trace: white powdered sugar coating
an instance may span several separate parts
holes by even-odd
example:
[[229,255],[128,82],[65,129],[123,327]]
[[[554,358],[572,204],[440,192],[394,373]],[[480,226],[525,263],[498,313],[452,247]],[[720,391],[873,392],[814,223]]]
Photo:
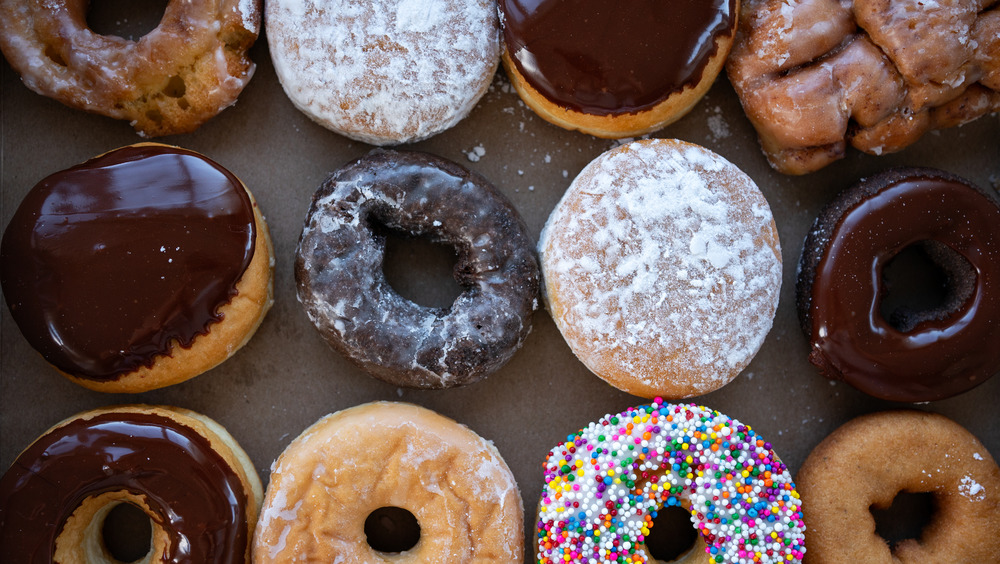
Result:
[[985,488],[970,476],[966,475],[962,479],[958,489],[960,494],[972,501],[980,501],[986,497]]
[[679,397],[706,393],[728,383],[755,356],[771,326],[778,299],[781,275],[780,251],[769,205],[751,179],[731,163],[702,147],[676,141],[652,140],[636,142],[611,150],[591,162],[574,181],[543,229],[540,246],[549,309],[572,350],[594,373],[611,380],[626,378],[640,386],[633,393]]
[[465,117],[487,89],[499,62],[499,29],[495,3],[482,0],[382,0],[375,2],[355,2],[331,0],[273,0],[264,5],[269,44],[276,72],[287,95],[299,109],[323,126],[354,139],[378,145],[419,141],[446,129]]

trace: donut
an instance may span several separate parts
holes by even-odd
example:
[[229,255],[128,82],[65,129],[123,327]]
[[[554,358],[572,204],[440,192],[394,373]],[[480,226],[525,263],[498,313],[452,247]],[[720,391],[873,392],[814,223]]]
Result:
[[563,128],[606,138],[634,137],[655,131],[681,118],[705,95],[722,69],[734,39],[740,4],[739,0],[676,0],[668,2],[646,0],[612,4],[599,0],[575,1],[557,0],[499,0],[503,41],[501,60],[511,82],[524,102],[542,118]]
[[[523,507],[515,480],[496,448],[468,428],[430,410],[406,403],[376,402],[350,408],[322,418],[293,441],[274,463],[254,541],[253,562],[259,564],[288,561],[378,563],[417,563],[489,562],[519,564],[523,561]],[[396,536],[407,530],[381,531],[394,525],[389,509],[408,516],[417,530],[405,544],[385,548],[383,535]]]
[[[980,441],[960,425],[942,415],[910,410],[901,410],[864,415],[849,421],[827,437],[811,452],[796,476],[809,530],[809,562],[817,564],[862,562],[915,564],[924,562],[979,563],[1000,561],[1000,538],[996,533],[1000,528],[1000,469]],[[931,493],[934,503],[932,519],[924,528],[919,539],[908,539],[892,547],[877,534],[871,508],[889,508],[897,494],[903,491]]]
[[241,181],[221,166],[198,153],[172,146],[144,143],[118,149],[44,178],[28,192],[5,230],[0,247],[0,283],[14,321],[29,344],[72,382],[93,390],[109,392],[141,392],[190,379],[224,361],[249,340],[271,305],[273,259],[267,227],[254,200]]
[[22,452],[0,480],[0,560],[7,562],[115,562],[100,537],[109,511],[121,504],[131,504],[149,516],[152,532],[149,552],[142,561],[244,563],[250,558],[250,545],[262,498],[262,487],[253,466],[233,437],[215,421],[192,411],[166,406],[130,405],[85,411],[54,426]]
[[[995,323],[1000,316],[1000,214],[997,197],[956,176],[929,168],[891,169],[862,180],[830,201],[817,218],[803,245],[797,287],[797,307],[802,330],[810,340],[810,360],[825,377],[843,381],[868,394],[891,401],[916,402],[938,400],[960,394],[986,381],[1000,369],[1000,328]],[[947,273],[947,291],[940,306],[914,311],[903,307],[885,317],[880,306],[887,292],[884,269],[900,253],[913,247],[925,251],[929,260]]]
[[767,202],[753,181],[734,165],[703,147],[680,141],[655,139],[629,143],[598,156],[575,178],[545,224],[539,243],[545,301],[558,329],[576,356],[593,372],[617,388],[642,397],[684,398],[707,393],[728,383],[754,358],[774,320],[781,279],[781,257],[777,231]]
[[[503,366],[521,345],[531,328],[531,315],[538,306],[539,269],[529,234],[517,211],[488,181],[452,162],[429,154],[376,150],[332,173],[315,192],[299,242],[295,262],[298,298],[313,323],[330,346],[375,377],[398,386],[417,388],[446,388],[473,383]],[[459,256],[453,273],[463,292],[449,308],[424,307],[400,296],[386,281],[382,267],[385,256],[385,236],[372,231],[373,223],[452,246]]]
[[763,150],[772,167],[785,174],[806,174],[844,157],[848,144],[873,156],[898,151],[916,142],[928,130],[955,126],[1000,110],[1000,6],[992,2],[890,2],[875,0],[747,0],[741,13],[736,40],[725,68],[746,114],[756,130]]
[[499,33],[495,2],[487,0],[382,0],[360,3],[347,0],[273,0],[265,3],[267,34],[273,64],[281,85],[294,106],[321,126],[352,139],[375,145],[387,145],[419,141],[444,131],[465,118],[488,89],[499,63]]
[[0,50],[28,88],[71,107],[130,122],[140,136],[147,137],[188,133],[233,104],[254,73],[255,66],[246,53],[257,38],[261,18],[259,0],[172,0],[167,3],[162,19],[156,28],[136,41],[96,33],[87,26],[88,2],[77,0],[57,0],[42,2],[23,0],[4,0],[0,5]]
[[615,415],[610,414],[567,437],[566,441],[550,451],[543,465],[544,483],[538,510],[535,554],[538,564],[573,562],[654,562],[645,545],[658,511],[678,505],[690,512],[692,522],[705,546],[700,558],[694,553],[684,562],[717,563],[777,563],[800,562],[806,549],[801,502],[788,470],[766,442],[749,427],[710,408],[693,405],[672,405],[656,397],[652,404],[628,409]]

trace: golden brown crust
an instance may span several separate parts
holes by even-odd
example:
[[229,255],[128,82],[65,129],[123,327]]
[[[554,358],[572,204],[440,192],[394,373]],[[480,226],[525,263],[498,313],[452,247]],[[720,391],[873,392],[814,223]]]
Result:
[[[100,381],[78,377],[67,373],[61,372],[67,379],[92,390],[113,393],[136,393],[160,388],[182,382],[209,370],[226,360],[250,340],[273,303],[273,272],[274,268],[273,247],[267,225],[254,197],[244,185],[254,207],[254,216],[257,235],[252,260],[236,286],[237,293],[230,302],[219,308],[222,320],[209,326],[208,334],[197,336],[190,347],[186,348],[172,342],[170,354],[157,357],[150,368],[143,366],[114,380]],[[153,143],[142,143],[136,145],[156,145]]]
[[[324,562],[519,563],[523,561],[523,511],[517,484],[495,447],[467,428],[426,408],[404,403],[376,402],[351,408],[323,418],[296,438],[275,462],[254,543],[254,563],[285,562],[293,556],[308,561]],[[420,526],[420,539],[412,549],[396,554],[376,552],[367,542],[363,524],[371,512],[382,507],[398,507],[413,513]]]
[[[734,41],[736,30],[735,24],[730,34],[717,36],[715,52],[706,64],[698,83],[686,86],[680,91],[672,94],[650,109],[634,113],[615,115],[601,115],[589,114],[563,107],[550,101],[530,84],[518,70],[505,46],[501,55],[501,61],[512,84],[524,102],[543,119],[565,129],[576,130],[602,138],[621,138],[638,136],[654,132],[681,118],[707,93],[724,65]],[[740,2],[736,1],[735,6],[734,22],[738,19]]]
[[256,39],[260,23],[260,0],[195,0],[170,2],[158,27],[136,41],[93,33],[86,24],[87,2],[80,0],[59,0],[48,2],[4,0],[0,4],[0,47],[9,62],[30,89],[73,107],[129,121],[140,135],[150,137],[190,132],[234,102],[254,72],[254,63],[247,57],[247,51]]
[[[1000,528],[1000,470],[984,446],[964,428],[944,416],[920,411],[890,411],[862,416],[850,421],[832,433],[812,451],[796,477],[808,529],[808,550],[806,561],[813,564],[838,563],[976,563],[1000,561],[1000,538],[995,534]],[[875,522],[869,507],[889,507],[899,491],[932,493],[936,512],[918,540],[906,540],[890,551],[888,544],[875,533]]]

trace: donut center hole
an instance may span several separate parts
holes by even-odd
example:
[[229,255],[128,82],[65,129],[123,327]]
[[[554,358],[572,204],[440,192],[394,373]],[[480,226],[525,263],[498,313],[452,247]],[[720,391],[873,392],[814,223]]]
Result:
[[155,29],[163,18],[169,0],[91,0],[87,14],[87,25],[94,32],[101,35],[121,37],[133,41],[137,40]]
[[931,493],[899,492],[888,508],[871,507],[871,512],[876,523],[875,532],[889,544],[890,549],[894,549],[900,542],[910,539],[920,539],[923,529],[931,522],[934,509],[933,497]]
[[385,258],[383,264],[383,273],[390,286],[404,298],[424,307],[448,309],[462,293],[463,289],[455,279],[455,268],[458,261],[456,250],[447,244],[433,242],[428,239],[410,236],[404,233],[379,225],[373,225],[373,231],[385,240]]
[[958,309],[972,294],[975,278],[975,272],[971,264],[963,257],[942,243],[931,241],[922,241],[908,246],[889,260],[882,269],[882,296],[879,306],[881,316],[896,330],[907,332],[923,321],[942,320]]
[[115,562],[130,563],[140,561],[151,551],[152,543],[152,527],[150,519],[141,509],[129,503],[120,503],[110,510],[104,520],[101,531],[104,546]]
[[690,513],[679,506],[663,506],[653,519],[649,534],[645,536],[644,542],[648,550],[649,555],[660,562],[672,562],[678,559],[690,550],[694,546],[697,536],[697,532],[692,525]]
[[390,506],[377,509],[366,518],[364,530],[369,546],[375,551],[385,553],[400,553],[412,549],[418,542],[420,538],[420,526],[415,516],[407,510],[397,507]]

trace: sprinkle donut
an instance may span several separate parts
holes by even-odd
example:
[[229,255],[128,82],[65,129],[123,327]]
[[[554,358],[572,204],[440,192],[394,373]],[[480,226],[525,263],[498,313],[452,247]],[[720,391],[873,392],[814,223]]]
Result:
[[[861,562],[873,564],[947,562],[953,564],[975,564],[1000,561],[1000,469],[982,443],[962,426],[939,414],[908,410],[899,410],[865,415],[851,420],[833,432],[810,453],[797,476],[810,530],[810,564],[851,564]],[[877,534],[871,507],[889,508],[900,491],[932,494],[934,509],[930,521],[923,529],[919,540],[907,539],[892,547]]]
[[141,136],[150,137],[191,132],[207,120],[233,104],[254,73],[255,66],[246,53],[257,38],[261,17],[259,0],[193,0],[168,2],[159,26],[136,41],[110,35],[100,35],[90,30],[86,22],[88,2],[77,0],[58,0],[42,2],[23,0],[0,1],[0,49],[28,88],[71,107],[129,121]]
[[803,520],[799,496],[787,469],[768,444],[749,427],[716,411],[700,406],[667,404],[657,397],[652,404],[609,415],[568,437],[567,441],[550,451],[544,465],[545,483],[538,510],[536,560],[541,564],[566,562],[637,563],[653,562],[644,543],[658,510],[666,506],[680,506],[690,511],[692,522],[705,544],[703,563],[757,563],[800,562],[805,552]]
[[[375,377],[398,386],[417,388],[447,388],[475,382],[508,362],[531,329],[531,315],[538,305],[539,271],[527,228],[512,205],[489,182],[454,163],[431,155],[377,150],[333,173],[315,193],[300,239],[295,265],[299,299],[313,323],[330,345]],[[424,307],[400,296],[386,281],[382,267],[385,256],[385,237],[372,231],[373,224],[377,224],[455,247],[458,257],[453,276],[464,291],[447,309]]]

